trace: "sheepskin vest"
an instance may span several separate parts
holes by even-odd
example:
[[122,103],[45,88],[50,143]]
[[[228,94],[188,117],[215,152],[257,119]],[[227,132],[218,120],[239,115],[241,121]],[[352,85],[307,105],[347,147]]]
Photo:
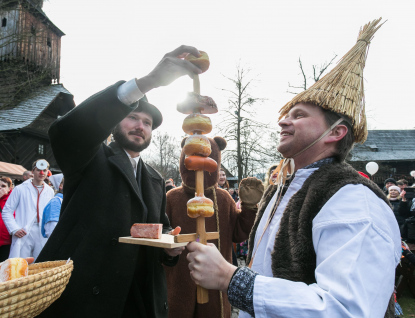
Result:
[[[390,205],[383,191],[373,182],[361,176],[349,165],[344,163],[332,163],[324,165],[307,178],[302,187],[297,193],[293,195],[289,201],[281,219],[280,226],[274,244],[274,250],[272,254],[272,268],[273,276],[293,281],[303,282],[307,284],[315,283],[316,256],[313,245],[312,236],[312,222],[321,209],[334,194],[343,187],[350,184],[361,184],[367,187],[386,203]],[[276,191],[278,186],[270,185],[266,190],[259,205],[257,216],[252,230],[250,235],[247,262],[249,263],[253,253],[255,235],[259,224],[266,208]],[[387,315],[384,317],[394,317],[388,316],[390,306],[388,306]]]

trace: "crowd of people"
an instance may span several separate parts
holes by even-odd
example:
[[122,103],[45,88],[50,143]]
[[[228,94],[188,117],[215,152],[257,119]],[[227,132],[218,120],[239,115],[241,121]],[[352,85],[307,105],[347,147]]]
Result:
[[[32,171],[27,171],[23,173],[22,178],[23,182],[15,182],[19,179],[13,181],[7,177],[0,177],[0,209],[1,213],[0,228],[1,243],[0,250],[0,261],[4,261],[8,258],[19,257],[25,258],[32,257],[36,259],[54,228],[59,220],[61,203],[63,198],[63,175],[59,174],[52,178],[47,161],[43,159],[39,159],[34,162],[32,166]],[[50,179],[59,180],[59,184],[53,186]]]
[[[270,166],[265,182],[252,177],[242,180],[237,191],[229,187],[225,171],[220,169],[220,154],[227,142],[221,137],[209,138],[212,150],[210,157],[219,163],[216,172],[204,172],[204,195],[213,202],[214,216],[205,219],[207,232],[219,232],[219,237],[205,245],[197,241],[190,242],[186,247],[165,248],[119,243],[117,238],[128,235],[133,223],[162,224],[163,233],[172,234],[172,226],[183,226],[183,233],[194,233],[197,221],[186,216],[186,202],[195,195],[195,171],[186,171],[183,151],[180,161],[181,186],[176,187],[172,181],[166,182],[160,174],[142,160],[141,153],[150,145],[152,132],[164,121],[161,112],[147,100],[146,93],[186,75],[192,78],[201,73],[201,69],[183,58],[187,54],[202,56],[195,47],[181,46],[165,55],[149,74],[126,82],[120,81],[87,99],[67,114],[57,119],[48,131],[55,158],[64,175],[61,180],[54,180],[55,191],[46,181],[50,165],[43,159],[33,163],[30,178],[14,188],[8,178],[1,178],[2,228],[2,241],[10,245],[9,257],[35,257],[37,262],[73,259],[74,269],[64,292],[40,317],[189,317],[231,317],[231,306],[240,309],[239,317],[393,317],[395,272],[402,255],[401,232],[413,212],[414,200],[408,198],[409,189],[402,180],[387,179],[383,190],[344,161],[355,143],[365,141],[367,132],[361,89],[351,105],[344,106],[339,98],[332,100],[329,96],[339,96],[338,79],[329,86],[330,73],[320,80],[333,92],[318,88],[319,81],[280,109],[279,124],[281,129],[278,150],[284,158],[278,165]],[[378,19],[362,29],[357,43],[341,62],[340,73],[352,68],[351,74],[361,81],[368,45],[377,29]],[[245,242],[246,266],[232,262],[233,244]],[[209,290],[210,304],[196,303],[196,284]],[[351,62],[355,57],[363,66],[358,68]],[[115,142],[103,143],[111,133]],[[410,258],[407,247],[403,253]],[[0,252],[7,255],[7,247]]]

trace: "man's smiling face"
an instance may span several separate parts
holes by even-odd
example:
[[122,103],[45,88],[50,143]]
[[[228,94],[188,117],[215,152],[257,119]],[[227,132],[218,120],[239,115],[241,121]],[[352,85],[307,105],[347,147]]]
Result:
[[126,117],[114,128],[113,135],[115,141],[121,145],[124,149],[133,151],[134,152],[140,152],[147,148],[151,142],[152,128],[153,121],[151,115],[143,112],[135,112],[133,111]]
[[292,108],[284,119],[278,123],[281,128],[280,137],[280,142],[277,149],[285,158],[290,158],[308,146],[322,135],[328,128],[322,109],[320,107],[310,104],[299,103]]

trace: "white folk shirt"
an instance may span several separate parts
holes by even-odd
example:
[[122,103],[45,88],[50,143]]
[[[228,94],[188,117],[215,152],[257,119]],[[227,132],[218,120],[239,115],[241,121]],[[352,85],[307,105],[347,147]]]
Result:
[[[364,317],[383,318],[394,287],[395,269],[399,262],[401,254],[401,244],[399,230],[395,217],[389,206],[364,185],[347,185],[341,188],[323,207],[313,221],[312,232],[313,245],[316,253],[316,266],[315,275],[317,283],[310,285],[272,277],[271,257],[282,214],[289,200],[302,186],[305,181],[317,168],[299,169],[281,201],[272,221],[265,233],[254,259],[252,269],[260,274],[255,277],[254,290],[254,309],[256,318],[285,317],[319,317],[323,318],[346,317]],[[276,198],[276,194],[267,206],[256,233],[254,250]],[[239,317],[244,318],[252,316],[241,311]]]
[[[27,240],[33,224],[37,223],[37,208],[38,190],[33,186],[31,178],[14,189],[8,199],[2,211],[2,218],[10,234],[11,234],[23,227],[28,234],[21,238],[19,238],[13,235],[10,253],[10,257],[20,257],[20,250]],[[42,224],[43,211],[46,205],[54,196],[54,190],[46,184],[44,184],[44,188],[39,198],[39,224]],[[15,218],[12,216],[15,210]],[[48,239],[44,239],[43,245]],[[36,227],[40,230],[40,227]]]

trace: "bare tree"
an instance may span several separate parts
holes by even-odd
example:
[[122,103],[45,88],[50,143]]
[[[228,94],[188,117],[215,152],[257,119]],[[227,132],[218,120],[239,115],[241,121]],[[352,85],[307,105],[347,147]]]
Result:
[[179,168],[181,151],[180,144],[176,139],[168,134],[168,132],[156,132],[152,137],[152,142],[151,146],[148,151],[145,152],[145,157],[149,164],[155,169],[166,179],[172,178],[174,180],[175,184],[179,184],[181,181]]
[[[330,65],[332,65],[337,56],[337,54],[335,54],[333,58],[328,62],[324,62],[324,63],[318,66],[314,64],[312,66],[313,71],[313,75],[311,76],[307,76],[302,63],[301,58],[298,59],[299,66],[303,80],[303,81],[302,85],[298,86],[290,85],[292,84],[288,83],[289,88],[292,89],[299,89],[302,91],[306,90],[309,86],[308,85],[308,79],[311,79],[313,84],[318,81],[321,77],[326,71]],[[298,92],[294,92],[289,90],[286,91],[292,94],[298,94]]]
[[228,102],[228,108],[224,110],[225,114],[222,121],[218,126],[221,133],[228,143],[228,147],[224,150],[222,162],[226,164],[228,169],[233,173],[238,175],[238,183],[245,177],[252,176],[261,171],[266,163],[274,160],[265,144],[265,140],[264,136],[269,136],[271,131],[270,127],[266,124],[256,120],[255,105],[265,100],[261,98],[253,97],[249,92],[254,82],[253,78],[249,77],[250,69],[246,69],[238,64],[235,77],[233,78],[225,76],[232,84],[231,89],[221,89],[230,95]]

